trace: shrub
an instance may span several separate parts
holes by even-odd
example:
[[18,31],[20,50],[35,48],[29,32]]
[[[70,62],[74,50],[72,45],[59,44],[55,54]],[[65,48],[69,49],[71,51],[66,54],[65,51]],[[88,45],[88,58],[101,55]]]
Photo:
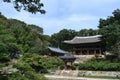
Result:
[[87,62],[78,64],[77,66],[73,65],[72,66],[73,69],[76,69],[74,68],[78,66],[79,68],[79,70],[88,70],[101,71],[120,71],[120,63],[115,62],[113,63],[106,61],[98,61],[100,62],[94,61],[89,61]]

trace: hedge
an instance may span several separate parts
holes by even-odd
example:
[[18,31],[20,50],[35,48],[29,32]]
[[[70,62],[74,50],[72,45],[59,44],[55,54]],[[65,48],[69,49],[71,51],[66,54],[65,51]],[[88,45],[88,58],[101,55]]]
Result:
[[77,66],[79,70],[87,70],[100,71],[120,71],[120,63],[114,62],[115,63],[111,63],[106,61],[99,61],[101,62],[94,61],[90,61],[88,62],[77,64],[72,65],[72,69],[76,69]]

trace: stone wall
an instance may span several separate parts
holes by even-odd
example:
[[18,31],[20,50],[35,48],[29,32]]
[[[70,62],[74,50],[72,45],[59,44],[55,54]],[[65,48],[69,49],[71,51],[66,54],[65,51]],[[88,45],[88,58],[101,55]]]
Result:
[[81,71],[83,70],[79,71],[78,77],[79,76],[110,76],[115,77],[119,76],[120,78],[120,70],[119,72],[115,71]]
[[[76,63],[83,63],[90,59],[95,58],[95,55],[74,55],[76,58],[77,59],[73,62]],[[97,58],[104,58],[104,55],[99,55],[102,56]]]
[[73,77],[82,76],[109,76],[116,77],[120,77],[120,70],[119,72],[115,71],[92,71],[78,70],[57,70],[55,73],[55,75],[66,76],[75,76]]
[[59,76],[55,75],[45,75],[45,77],[49,80],[120,80],[120,79],[107,79],[95,78],[90,78],[82,77],[78,77],[66,76],[61,76],[57,75]]

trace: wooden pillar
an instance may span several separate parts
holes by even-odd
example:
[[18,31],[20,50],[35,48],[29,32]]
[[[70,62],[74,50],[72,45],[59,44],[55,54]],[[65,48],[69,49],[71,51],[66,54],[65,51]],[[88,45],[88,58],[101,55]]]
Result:
[[94,47],[94,55],[96,55],[96,49]]
[[100,56],[102,53],[101,52],[101,48],[99,48]]
[[80,55],[82,55],[82,49],[80,47],[79,52],[80,50]]
[[72,62],[71,60],[71,64],[72,66]]
[[73,56],[74,49],[73,47],[72,50],[72,54]]
[[87,52],[89,56],[89,48],[87,51]]
[[87,55],[89,55],[89,48],[87,48]]
[[81,55],[81,50],[79,50],[79,55]]
[[73,48],[72,53],[74,55],[76,55],[76,48]]
[[64,69],[67,70],[67,62],[65,61],[64,60],[65,64]]
[[83,49],[81,47],[81,55],[83,55]]
[[74,55],[75,54],[73,49],[72,51],[72,55]]

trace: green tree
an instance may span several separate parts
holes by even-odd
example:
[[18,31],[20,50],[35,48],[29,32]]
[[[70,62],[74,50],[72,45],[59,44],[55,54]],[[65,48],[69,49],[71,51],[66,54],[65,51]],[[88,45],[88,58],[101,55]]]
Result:
[[[36,66],[40,68],[40,69],[44,66],[42,65],[37,63],[38,61],[36,60],[38,60],[37,56],[39,56],[40,55],[35,55],[36,57],[32,56],[27,58],[24,60],[20,62],[18,59],[18,61],[14,66],[13,63],[13,58],[18,58],[19,56],[17,55],[23,53],[23,59],[26,53],[26,52],[30,52],[29,56],[30,55],[32,55],[31,53],[32,53],[31,51],[38,53],[38,54],[41,53],[40,51],[36,50],[37,48],[41,50],[41,45],[42,41],[46,40],[46,41],[48,40],[44,38],[43,33],[43,29],[41,27],[34,25],[28,25],[25,23],[21,21],[14,19],[8,19],[2,15],[0,13],[0,71],[1,69],[0,76],[0,80],[46,80],[46,78],[40,73],[37,72]],[[12,69],[10,68],[15,69],[17,68],[18,71],[10,73],[9,74],[9,69]],[[32,59],[33,64],[28,64],[27,61],[31,61],[30,58]],[[36,49],[33,50],[34,46]],[[34,65],[35,67],[32,66],[30,65]],[[45,58],[44,62],[46,60]],[[13,65],[13,67],[10,66]],[[5,71],[4,69],[5,66]]]
[[7,46],[8,52],[10,57],[13,58],[19,58],[20,56],[21,53],[22,55],[22,52],[18,45],[14,43],[8,43]]
[[120,34],[120,25],[114,24],[112,25],[110,25],[106,27],[100,29],[100,33],[104,36],[106,40],[106,44],[107,50],[112,50],[112,49],[116,43],[120,40],[120,36],[119,38]]
[[[2,43],[9,44],[7,43],[11,44],[15,44],[17,45],[15,46],[20,48],[18,49],[24,53],[28,52],[35,53],[40,53],[42,49],[43,50],[46,47],[44,46],[50,43],[47,41],[47,37],[45,40],[45,36],[43,34],[43,28],[40,27],[35,25],[28,25],[25,23],[21,21],[14,19],[8,19],[1,15],[0,24],[1,22],[0,27],[0,34],[1,32],[0,38]],[[47,44],[44,43],[47,42]]]
[[99,34],[98,30],[88,29],[83,29],[79,31],[78,30],[77,36],[91,36],[98,35]]
[[28,25],[23,22],[19,21],[20,20],[11,19],[9,21],[8,19],[7,28],[8,28],[10,33],[14,36],[15,40],[14,42],[18,45],[19,45],[19,48],[20,46],[23,52],[40,53],[41,51],[41,47],[44,45],[43,42],[44,39],[42,35],[43,35],[43,28],[40,27],[35,25]]
[[25,54],[22,58],[21,57],[18,64],[23,62],[29,64],[32,68],[34,70],[37,72],[45,73],[48,71],[46,70],[57,69],[58,67],[59,66],[63,66],[64,64],[62,60],[57,57],[56,57],[42,56],[38,54],[34,54],[29,53]]
[[59,32],[52,35],[51,38],[51,46],[63,48],[62,49],[68,50],[70,47],[68,45],[64,44],[63,43],[64,40],[71,40],[73,38],[77,35],[77,32],[74,30],[68,29],[70,30],[66,29],[64,29],[60,31]]
[[101,34],[104,36],[105,36],[107,45],[107,49],[111,50],[110,46],[111,47],[112,47],[118,42],[120,34],[120,22],[119,24],[120,20],[119,18],[120,16],[120,10],[118,9],[116,10],[114,10],[113,15],[114,16],[110,16],[106,19],[100,19],[99,26],[98,25],[100,33]]
[[45,14],[46,11],[42,9],[40,9],[44,6],[43,2],[42,4],[40,0],[3,0],[4,2],[13,3],[14,4],[14,8],[18,11],[21,11],[21,9],[35,14],[35,13],[40,12],[41,14]]
[[31,31],[35,31],[39,34],[43,34],[43,28],[40,27],[32,24],[33,25],[28,25],[28,27],[29,27],[33,30]]
[[114,15],[107,17],[109,18],[104,19],[100,19],[99,24],[98,28],[99,26],[99,33],[103,35],[105,37],[106,41],[106,47],[107,51],[109,51],[113,54],[114,54],[118,56],[120,55],[119,52],[119,48],[118,48],[120,45],[119,43],[118,45],[120,38],[120,18],[119,20],[120,14],[120,10],[118,9],[114,10],[114,12],[112,14]]
[[114,10],[112,14],[114,15],[112,16],[108,16],[107,19],[101,19],[99,20],[99,24],[98,28],[102,28],[110,25],[111,24],[117,23],[115,24],[120,24],[120,18],[119,20],[120,14],[120,9],[115,9],[117,10]]

